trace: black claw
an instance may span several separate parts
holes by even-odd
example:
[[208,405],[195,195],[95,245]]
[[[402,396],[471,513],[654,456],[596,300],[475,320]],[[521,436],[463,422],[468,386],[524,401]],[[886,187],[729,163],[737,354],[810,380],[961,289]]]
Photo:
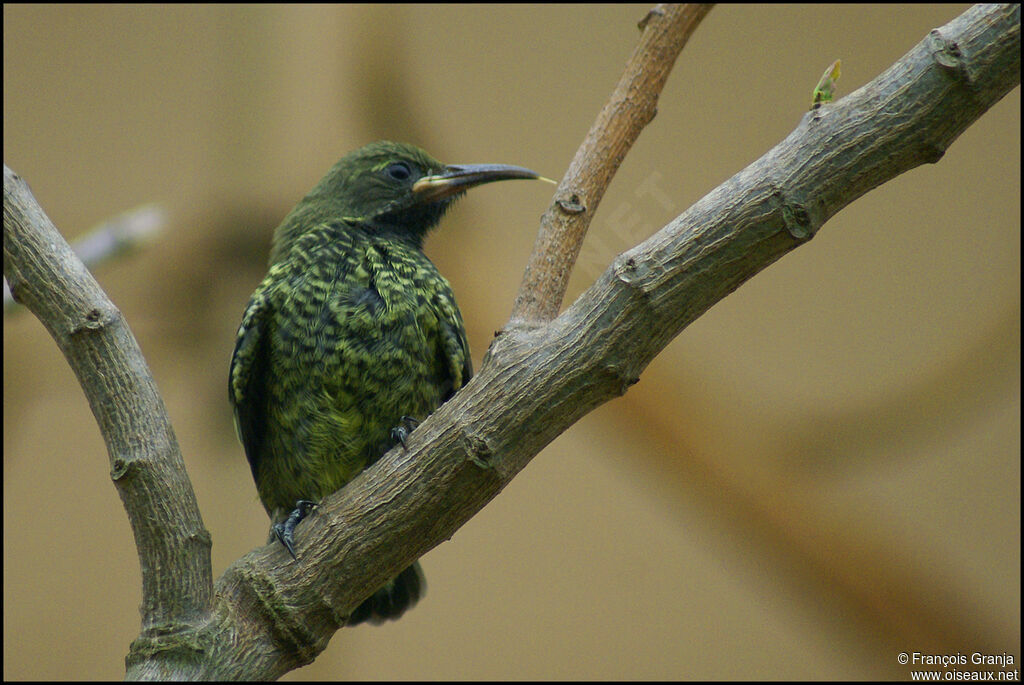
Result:
[[293,545],[293,539],[291,530],[284,524],[278,523],[273,526],[273,530],[278,540],[286,549],[290,554],[294,560],[297,559]]
[[300,500],[296,502],[295,508],[284,522],[275,524],[273,528],[276,537],[292,556],[293,560],[297,558],[294,548],[294,541],[293,534],[296,527],[308,514],[313,508],[317,506],[315,502],[307,500]]
[[401,424],[391,429],[391,435],[392,439],[402,444],[403,450],[407,450],[406,440],[413,430],[419,425],[419,421],[411,416],[404,415],[400,418]]

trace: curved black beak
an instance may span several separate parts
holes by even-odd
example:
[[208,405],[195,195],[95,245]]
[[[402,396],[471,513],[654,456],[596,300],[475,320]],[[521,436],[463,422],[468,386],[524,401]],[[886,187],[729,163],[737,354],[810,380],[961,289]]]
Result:
[[495,181],[517,179],[541,179],[540,175],[528,169],[516,166],[495,164],[478,164],[474,165],[450,165],[441,173],[421,178],[413,184],[412,191],[418,202],[432,202],[441,200],[463,192],[475,186]]

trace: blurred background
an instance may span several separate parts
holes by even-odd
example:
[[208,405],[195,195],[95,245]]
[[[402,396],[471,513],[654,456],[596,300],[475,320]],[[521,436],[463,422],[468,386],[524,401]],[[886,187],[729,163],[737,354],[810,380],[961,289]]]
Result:
[[[1020,91],[1018,87],[966,132],[938,164],[915,169],[842,210],[813,240],[750,281],[679,335],[626,395],[594,411],[548,447],[495,501],[423,561],[430,589],[419,606],[394,625],[342,629],[317,661],[287,679],[527,679],[534,678],[907,679],[899,652],[1012,654],[1020,662]],[[167,403],[213,544],[214,573],[265,540],[267,523],[233,427],[225,386],[234,335],[250,293],[262,277],[273,227],[343,153],[378,138],[415,142],[445,162],[518,163],[559,179],[637,42],[647,5],[555,6],[4,6],[4,155],[69,241],[124,210],[155,201],[169,214],[163,234],[137,253],[93,270],[129,321]],[[77,381],[41,325],[23,309],[4,320],[4,677],[8,679],[110,679],[123,677],[124,657],[139,628],[138,561],[99,433]],[[615,258],[775,145],[796,126],[825,67],[842,58],[839,98],[869,81],[966,6],[727,6],[713,9],[678,61],[653,120],[621,168],[592,225],[566,301],[573,300]],[[427,252],[451,281],[466,319],[476,367],[507,316],[551,186],[524,183],[488,185],[466,196],[427,243]]]

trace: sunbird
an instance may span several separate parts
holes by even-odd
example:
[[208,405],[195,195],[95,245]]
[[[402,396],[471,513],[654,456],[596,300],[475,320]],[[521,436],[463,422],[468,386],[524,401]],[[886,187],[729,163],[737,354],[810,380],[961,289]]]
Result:
[[[271,542],[276,538],[295,558],[294,529],[316,502],[339,489],[397,444],[404,444],[411,430],[471,379],[472,365],[463,319],[450,285],[422,250],[425,235],[437,225],[454,200],[476,185],[502,180],[542,178],[527,168],[505,165],[444,165],[413,145],[382,141],[367,145],[344,156],[288,214],[274,232],[268,272],[254,292],[242,317],[230,365],[229,392],[237,429],[261,500],[271,520]],[[417,561],[355,608],[346,625],[398,619],[425,592],[425,580]]]

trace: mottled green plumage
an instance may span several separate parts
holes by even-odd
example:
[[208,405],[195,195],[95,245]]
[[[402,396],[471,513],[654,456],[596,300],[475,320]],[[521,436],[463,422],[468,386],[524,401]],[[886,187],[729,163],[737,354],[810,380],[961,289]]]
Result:
[[[319,500],[343,486],[397,443],[394,429],[425,418],[467,382],[473,372],[463,321],[449,284],[421,251],[424,235],[435,226],[455,197],[476,184],[511,178],[538,178],[527,169],[494,165],[447,167],[413,146],[380,141],[344,156],[276,229],[268,274],[256,289],[243,316],[230,369],[230,393],[239,432],[261,500],[275,525],[285,521],[298,500]],[[396,619],[422,593],[422,575],[415,564],[361,605],[349,621]]]

